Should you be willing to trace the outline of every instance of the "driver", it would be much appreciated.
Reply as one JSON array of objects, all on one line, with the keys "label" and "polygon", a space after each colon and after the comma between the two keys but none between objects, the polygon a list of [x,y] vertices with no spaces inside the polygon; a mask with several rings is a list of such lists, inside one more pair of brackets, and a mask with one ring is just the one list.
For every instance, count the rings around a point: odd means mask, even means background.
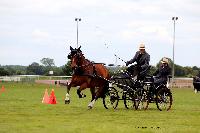
[{"label": "driver", "polygon": [[144,44],[140,44],[139,49],[140,50],[136,52],[135,56],[131,60],[126,62],[126,66],[128,66],[128,65],[133,63],[136,62],[137,64],[132,66],[127,69],[128,73],[129,72],[134,76],[138,75],[140,73],[148,68],[150,59],[150,55],[145,51],[145,46]]}]

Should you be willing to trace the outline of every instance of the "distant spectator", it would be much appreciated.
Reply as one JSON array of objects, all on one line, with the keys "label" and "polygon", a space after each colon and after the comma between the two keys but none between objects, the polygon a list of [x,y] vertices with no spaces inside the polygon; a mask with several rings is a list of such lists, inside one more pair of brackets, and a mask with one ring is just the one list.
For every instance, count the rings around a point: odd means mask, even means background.
[{"label": "distant spectator", "polygon": [[196,82],[200,82],[200,70],[198,74],[197,75],[197,76],[194,77],[194,79]]}]

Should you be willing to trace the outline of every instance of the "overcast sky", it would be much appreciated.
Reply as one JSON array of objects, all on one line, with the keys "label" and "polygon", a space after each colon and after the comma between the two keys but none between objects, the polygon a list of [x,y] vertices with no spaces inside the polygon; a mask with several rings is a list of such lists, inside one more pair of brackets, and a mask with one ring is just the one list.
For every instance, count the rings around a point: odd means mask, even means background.
[{"label": "overcast sky", "polygon": [[[28,65],[34,62],[39,62],[44,57],[48,57],[54,59],[56,65],[59,66],[64,65],[67,61],[67,56],[70,51],[69,49],[70,45],[75,48],[76,46],[76,26],[75,17],[79,17],[82,19],[79,23],[79,44],[81,44],[83,52],[87,58],[96,62],[103,62],[107,64],[111,63],[115,63],[115,54],[125,60],[130,60],[138,49],[138,45],[143,42],[146,46],[146,50],[151,56],[150,64],[154,65],[163,57],[167,57],[172,58],[173,38],[173,21],[171,20],[172,16],[178,16],[179,18],[176,22],[175,60],[175,63],[184,66],[200,66],[200,0],[115,0],[0,0],[0,65]],[[118,60],[117,64],[125,65],[124,63]]]}]

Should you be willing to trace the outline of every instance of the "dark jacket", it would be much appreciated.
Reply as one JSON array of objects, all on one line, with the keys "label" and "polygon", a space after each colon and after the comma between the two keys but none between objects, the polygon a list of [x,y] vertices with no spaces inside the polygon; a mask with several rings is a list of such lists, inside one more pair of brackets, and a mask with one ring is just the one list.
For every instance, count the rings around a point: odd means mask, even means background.
[{"label": "dark jacket", "polygon": [[145,50],[145,53],[144,54],[140,54],[140,51],[137,51],[134,57],[132,57],[134,58],[129,61],[129,64],[136,62],[139,67],[140,65],[143,70],[147,68],[149,66],[150,56]]},{"label": "dark jacket", "polygon": [[159,68],[159,70],[158,68],[154,74],[154,76],[158,77],[156,78],[161,78],[167,81],[168,74],[169,76],[171,73],[171,67],[170,69],[169,65],[163,66],[162,64]]}]

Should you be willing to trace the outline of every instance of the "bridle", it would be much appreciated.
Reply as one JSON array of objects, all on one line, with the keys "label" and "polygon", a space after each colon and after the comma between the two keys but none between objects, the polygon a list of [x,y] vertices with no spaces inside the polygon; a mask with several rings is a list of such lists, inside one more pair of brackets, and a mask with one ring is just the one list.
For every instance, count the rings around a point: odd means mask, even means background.
[{"label": "bridle", "polygon": [[[77,61],[76,64],[73,68],[74,70],[79,69],[83,68],[81,69],[86,70],[88,70],[86,68],[90,66],[94,66],[95,65],[91,62],[89,61],[88,60],[86,64],[83,64],[83,61],[81,61],[82,56],[81,58],[82,54],[83,53],[78,52],[76,53],[72,56],[71,57],[71,61],[73,61],[76,57]],[[87,60],[86,58],[85,60]]]}]

